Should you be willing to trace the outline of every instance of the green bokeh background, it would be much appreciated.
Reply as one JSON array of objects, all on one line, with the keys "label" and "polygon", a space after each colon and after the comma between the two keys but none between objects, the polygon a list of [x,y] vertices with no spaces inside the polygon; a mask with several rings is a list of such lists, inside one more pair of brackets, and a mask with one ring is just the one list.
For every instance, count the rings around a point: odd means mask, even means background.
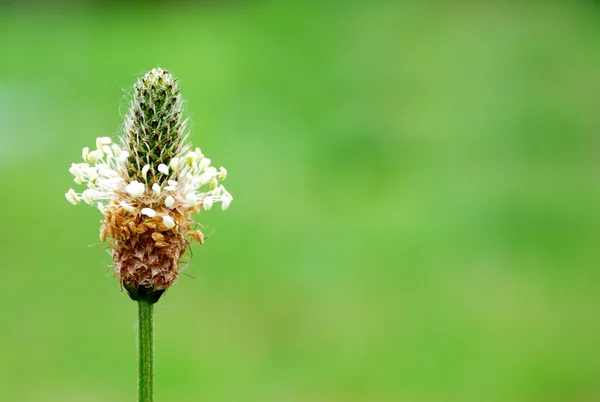
[{"label": "green bokeh background", "polygon": [[226,214],[217,209],[197,217],[212,234],[203,247],[194,246],[192,265],[156,306],[156,401],[365,402],[600,401],[600,253],[600,156],[600,6],[592,1],[547,2],[253,2],[83,5],[7,4],[0,7],[0,245],[2,281],[0,324],[0,401],[133,401],[136,397],[136,308],[111,276],[109,255],[98,245],[99,212],[87,206],[71,207],[62,194],[74,184],[68,168],[97,137],[117,134],[134,80],[149,69],[160,65],[178,76],[192,128],[191,140],[219,165],[228,167],[227,187],[235,198]]}]

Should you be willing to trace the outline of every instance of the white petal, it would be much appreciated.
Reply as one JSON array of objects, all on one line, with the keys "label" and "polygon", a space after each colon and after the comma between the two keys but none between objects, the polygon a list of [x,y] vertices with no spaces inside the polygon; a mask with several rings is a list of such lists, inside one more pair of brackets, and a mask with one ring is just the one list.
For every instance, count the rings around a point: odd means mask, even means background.
[{"label": "white petal", "polygon": [[179,165],[180,161],[181,160],[177,157],[175,157],[171,159],[170,164],[171,169],[176,170],[174,171],[178,170]]},{"label": "white petal", "polygon": [[142,196],[144,194],[145,188],[144,184],[141,183],[137,181],[133,181],[128,185],[126,187],[126,191],[134,198],[138,198]]},{"label": "white petal", "polygon": [[106,215],[105,208],[104,204],[102,202],[98,202],[97,206],[99,210],[102,214]]},{"label": "white petal", "polygon": [[161,186],[156,183],[155,182],[152,186],[152,190],[157,196],[160,195],[161,191]]},{"label": "white petal", "polygon": [[84,147],[82,151],[82,156],[83,160],[87,162],[88,161],[89,153],[89,149],[88,147]]},{"label": "white petal", "polygon": [[173,207],[175,200],[174,202],[174,197],[170,196],[167,196],[164,203],[166,207],[170,208]]},{"label": "white petal", "polygon": [[174,227],[175,226],[175,222],[174,221],[170,216],[166,215],[164,215],[163,218],[163,223],[170,229]]},{"label": "white petal", "polygon": [[142,214],[147,216],[151,218],[155,217],[157,213],[153,209],[149,208],[143,208],[141,211]]}]

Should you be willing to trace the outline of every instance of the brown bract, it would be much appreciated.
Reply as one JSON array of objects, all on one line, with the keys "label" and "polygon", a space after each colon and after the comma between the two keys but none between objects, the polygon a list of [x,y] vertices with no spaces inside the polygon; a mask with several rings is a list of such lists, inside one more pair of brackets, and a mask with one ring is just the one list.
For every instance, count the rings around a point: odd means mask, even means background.
[{"label": "brown bract", "polygon": [[[157,215],[151,218],[141,214],[138,207],[132,214],[113,201],[106,209],[106,217],[101,226],[100,235],[102,240],[108,239],[109,243],[113,250],[113,256],[115,273],[133,300],[145,299],[153,303],[178,279],[180,261],[189,246],[189,242],[185,236],[191,225],[191,212],[197,212],[196,208],[161,209],[154,206]],[[174,228],[168,228],[163,221],[162,216],[168,214],[175,222]]]}]

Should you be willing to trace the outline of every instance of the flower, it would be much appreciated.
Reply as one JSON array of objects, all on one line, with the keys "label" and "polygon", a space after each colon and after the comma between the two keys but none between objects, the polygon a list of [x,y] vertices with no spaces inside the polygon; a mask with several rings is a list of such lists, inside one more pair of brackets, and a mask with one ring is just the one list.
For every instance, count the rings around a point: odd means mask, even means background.
[{"label": "flower", "polygon": [[100,230],[100,240],[108,240],[112,250],[115,273],[133,300],[147,300],[153,303],[174,283],[179,274],[179,264],[192,239],[202,243],[205,237],[197,230],[192,230],[192,213],[199,213],[201,207],[208,211],[215,202],[221,202],[224,211],[233,199],[221,183],[227,176],[227,170],[222,167],[218,171],[197,147],[193,152],[186,140],[186,122],[182,117],[182,100],[176,79],[164,69],[156,68],[144,75],[134,86],[134,95],[130,109],[125,118],[124,132],[117,144],[108,137],[98,137],[94,151],[87,147],[82,150],[83,163],[73,163],[69,169],[76,183],[88,187],[80,193],[70,188],[64,197],[75,206],[81,201],[96,206],[104,216]]}]

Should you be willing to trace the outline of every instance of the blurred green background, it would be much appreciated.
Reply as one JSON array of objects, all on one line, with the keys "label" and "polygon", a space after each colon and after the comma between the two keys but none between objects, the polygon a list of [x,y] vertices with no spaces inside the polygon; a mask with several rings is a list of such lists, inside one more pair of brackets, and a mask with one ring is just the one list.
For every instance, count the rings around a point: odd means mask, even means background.
[{"label": "blurred green background", "polygon": [[393,402],[600,401],[600,254],[600,158],[600,4],[589,1],[550,2],[474,1],[424,2],[231,2],[191,3],[4,3],[0,8],[0,248],[2,282],[0,324],[0,401],[133,401],[136,397],[136,308],[111,276],[109,256],[98,244],[99,212],[87,206],[72,207],[63,196],[74,184],[67,169],[98,136],[116,136],[128,104],[131,84],[146,71],[159,65],[177,75],[191,120],[192,142],[230,172],[226,184],[235,199],[226,214],[217,209],[197,217],[212,235],[203,247],[195,246],[192,265],[156,307],[156,401]]}]

